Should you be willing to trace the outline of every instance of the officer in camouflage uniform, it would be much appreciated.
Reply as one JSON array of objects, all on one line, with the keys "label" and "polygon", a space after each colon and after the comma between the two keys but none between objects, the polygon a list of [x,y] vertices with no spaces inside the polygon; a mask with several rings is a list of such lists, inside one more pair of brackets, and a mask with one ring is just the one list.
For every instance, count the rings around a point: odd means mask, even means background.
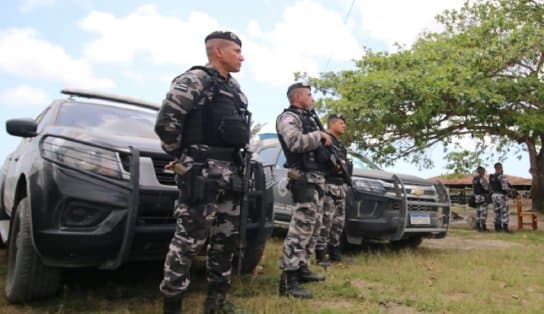
[{"label": "officer in camouflage uniform", "polygon": [[[340,239],[345,223],[345,201],[347,189],[345,180],[339,172],[339,169],[330,169],[325,175],[326,181],[323,211],[323,220],[315,251],[317,263],[323,266],[327,266],[330,264],[329,260],[334,262],[341,261]],[[347,151],[338,139],[345,131],[346,125],[343,117],[336,115],[330,115],[327,120],[327,128],[328,132],[331,136],[333,143],[332,145],[338,153],[341,162],[346,164],[351,171],[350,163],[347,158]],[[328,254],[329,259],[327,259],[327,250]]]},{"label": "officer in camouflage uniform", "polygon": [[232,261],[238,235],[240,205],[231,184],[233,177],[240,174],[239,161],[240,149],[249,142],[249,127],[247,123],[247,100],[236,81],[229,73],[239,72],[243,59],[240,39],[232,32],[216,31],[204,38],[209,63],[205,67],[195,66],[174,79],[158,114],[155,129],[164,150],[177,159],[168,166],[176,172],[176,181],[180,189],[180,196],[174,212],[176,227],[164,264],[164,276],[159,289],[164,296],[163,313],[180,313],[183,295],[189,286],[191,258],[199,253],[208,239],[207,262],[208,294],[204,304],[204,313],[233,313],[232,305],[225,300],[230,284]]},{"label": "officer in camouflage uniform", "polygon": [[476,210],[476,227],[478,231],[487,231],[486,220],[487,222],[487,216],[488,196],[490,192],[490,187],[488,182],[485,177],[486,171],[482,166],[478,166],[477,171],[478,175],[473,178],[472,185],[473,193],[475,198]]},{"label": "officer in camouflage uniform", "polygon": [[316,122],[311,115],[310,110],[314,102],[310,87],[302,83],[295,83],[288,88],[287,95],[291,106],[278,116],[276,123],[276,128],[281,145],[286,157],[286,168],[290,168],[288,175],[290,180],[288,186],[292,193],[295,206],[286,237],[283,244],[283,252],[280,262],[280,267],[283,271],[280,279],[279,292],[281,296],[291,296],[299,298],[311,298],[312,294],[299,284],[311,281],[323,281],[326,277],[311,272],[309,268],[309,259],[315,248],[315,244],[322,220],[322,204],[325,183],[324,172],[330,168],[327,155],[323,146],[328,146],[332,144],[331,137],[325,132],[320,131]]},{"label": "officer in camouflage uniform", "polygon": [[501,231],[508,232],[509,215],[508,200],[508,194],[513,192],[509,185],[507,180],[503,172],[503,168],[501,163],[497,163],[494,165],[495,173],[489,175],[489,183],[491,187],[492,193],[492,200],[494,207],[494,221],[495,231]]}]

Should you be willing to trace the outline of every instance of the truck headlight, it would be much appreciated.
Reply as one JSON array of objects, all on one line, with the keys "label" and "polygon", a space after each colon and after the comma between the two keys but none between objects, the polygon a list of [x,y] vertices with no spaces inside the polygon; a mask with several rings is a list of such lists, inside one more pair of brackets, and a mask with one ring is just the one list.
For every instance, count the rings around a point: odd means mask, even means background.
[{"label": "truck headlight", "polygon": [[361,191],[374,193],[383,194],[386,192],[386,189],[382,182],[375,180],[371,180],[358,178],[352,180],[353,187],[357,190]]},{"label": "truck headlight", "polygon": [[41,156],[45,159],[79,170],[97,173],[101,175],[118,179],[122,179],[122,174],[117,154],[115,152],[93,146],[80,143],[62,138],[52,137],[46,137],[40,145]]}]

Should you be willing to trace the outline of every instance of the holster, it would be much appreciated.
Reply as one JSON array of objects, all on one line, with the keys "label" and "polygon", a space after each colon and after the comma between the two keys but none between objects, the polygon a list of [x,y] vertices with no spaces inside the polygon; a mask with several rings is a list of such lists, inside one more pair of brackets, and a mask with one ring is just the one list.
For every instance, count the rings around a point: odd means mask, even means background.
[{"label": "holster", "polygon": [[293,202],[301,203],[308,202],[313,202],[315,197],[316,185],[312,183],[310,183],[303,179],[299,180],[290,180],[288,184],[288,188],[290,189],[293,198]]},{"label": "holster", "polygon": [[197,204],[214,202],[217,200],[219,189],[219,185],[218,178],[212,177],[203,177],[202,171],[205,165],[200,163],[194,163],[189,171],[185,175],[181,176],[176,180],[181,191],[181,200],[187,204]]}]

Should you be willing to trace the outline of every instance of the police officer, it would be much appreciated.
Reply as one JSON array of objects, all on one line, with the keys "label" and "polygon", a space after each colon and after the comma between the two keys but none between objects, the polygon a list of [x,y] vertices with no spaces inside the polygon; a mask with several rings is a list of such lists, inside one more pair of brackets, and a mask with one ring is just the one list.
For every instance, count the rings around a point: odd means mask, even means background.
[{"label": "police officer", "polygon": [[487,231],[486,223],[487,219],[487,214],[488,198],[490,191],[490,187],[488,182],[485,177],[486,171],[484,167],[478,165],[477,170],[477,175],[473,178],[472,185],[473,193],[475,198],[476,210],[476,227],[478,231]]},{"label": "police officer", "polygon": [[162,148],[177,160],[169,166],[176,171],[176,180],[180,189],[180,196],[174,212],[176,227],[164,264],[164,276],[159,288],[164,297],[163,313],[180,313],[183,296],[190,283],[191,258],[199,253],[208,238],[207,255],[207,266],[208,292],[204,305],[204,313],[233,313],[233,305],[226,301],[226,294],[230,284],[233,253],[235,249],[239,223],[239,200],[234,199],[231,184],[233,176],[240,174],[237,159],[240,149],[249,142],[249,127],[247,123],[247,100],[236,81],[229,73],[239,72],[243,58],[241,51],[242,42],[234,33],[227,31],[216,31],[204,38],[209,63],[205,66],[196,66],[174,78],[157,117],[155,131],[161,140]]},{"label": "police officer", "polygon": [[290,107],[284,110],[278,117],[276,123],[276,128],[281,145],[286,157],[285,167],[290,169],[288,175],[290,180],[288,186],[292,194],[295,205],[287,234],[283,244],[283,252],[280,262],[280,267],[283,271],[280,279],[279,292],[281,296],[291,296],[299,298],[311,298],[313,294],[303,288],[300,283],[325,280],[325,276],[313,273],[309,268],[309,257],[312,255],[322,219],[322,204],[325,180],[324,173],[330,167],[323,145],[328,146],[332,144],[331,136],[325,132],[320,131],[316,122],[311,115],[310,110],[314,103],[310,86],[300,83],[290,85],[287,91]]},{"label": "police officer", "polygon": [[508,232],[509,212],[507,201],[508,201],[508,194],[513,192],[512,191],[508,183],[507,179],[503,173],[503,168],[501,163],[497,163],[494,165],[495,173],[489,175],[489,183],[491,187],[492,193],[492,200],[494,207],[494,221],[495,231],[501,231]]},{"label": "police officer", "polygon": [[[345,200],[347,183],[341,174],[339,169],[331,168],[325,175],[326,183],[323,210],[323,220],[319,236],[315,248],[317,264],[324,266],[328,266],[331,262],[337,262],[341,260],[340,238],[344,227],[345,219]],[[332,114],[327,118],[327,129],[332,139],[332,144],[341,162],[350,166],[347,156],[347,150],[337,138],[345,133],[346,126],[344,118],[338,115]],[[351,169],[353,167],[349,166],[347,168]]]}]

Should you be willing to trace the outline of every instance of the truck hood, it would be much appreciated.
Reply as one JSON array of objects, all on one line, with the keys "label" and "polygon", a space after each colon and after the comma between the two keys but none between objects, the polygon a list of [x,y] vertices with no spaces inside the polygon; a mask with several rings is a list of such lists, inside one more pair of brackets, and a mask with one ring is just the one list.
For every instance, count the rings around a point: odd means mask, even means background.
[{"label": "truck hood", "polygon": [[411,175],[404,174],[392,173],[386,171],[373,169],[365,169],[353,168],[353,176],[354,178],[358,177],[362,177],[382,180],[387,181],[393,181],[393,176],[395,175],[401,179],[404,184],[423,185],[432,185],[433,183],[429,181],[419,177]]}]

